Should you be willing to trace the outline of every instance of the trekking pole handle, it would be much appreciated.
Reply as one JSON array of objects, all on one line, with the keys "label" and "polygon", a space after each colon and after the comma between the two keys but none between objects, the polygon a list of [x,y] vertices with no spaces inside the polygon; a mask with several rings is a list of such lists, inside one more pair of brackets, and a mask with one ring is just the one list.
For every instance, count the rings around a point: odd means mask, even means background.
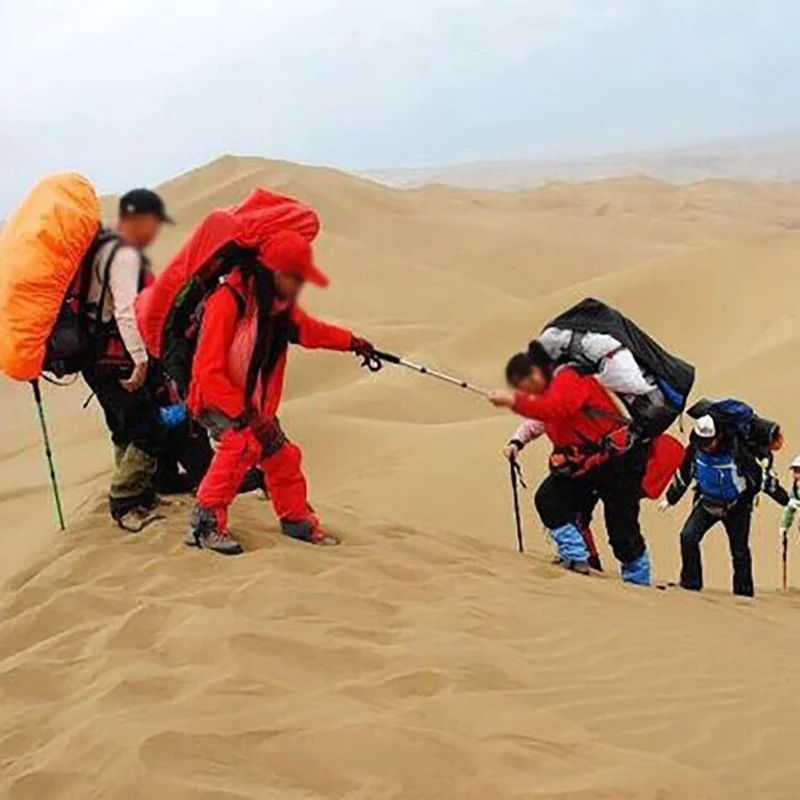
[{"label": "trekking pole handle", "polygon": [[373,351],[373,356],[379,360],[385,362],[399,365],[401,361],[400,357],[391,353],[378,350]]}]

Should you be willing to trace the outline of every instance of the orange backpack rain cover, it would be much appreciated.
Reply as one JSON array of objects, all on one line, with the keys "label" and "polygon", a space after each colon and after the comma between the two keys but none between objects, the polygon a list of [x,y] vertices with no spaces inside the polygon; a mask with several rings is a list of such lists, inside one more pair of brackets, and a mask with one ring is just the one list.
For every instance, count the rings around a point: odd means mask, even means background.
[{"label": "orange backpack rain cover", "polygon": [[49,338],[68,289],[80,266],[83,258],[99,229],[101,212],[95,190],[88,180],[76,173],[60,173],[45,178],[36,185],[0,231],[0,370],[15,380],[34,380],[40,376]]}]

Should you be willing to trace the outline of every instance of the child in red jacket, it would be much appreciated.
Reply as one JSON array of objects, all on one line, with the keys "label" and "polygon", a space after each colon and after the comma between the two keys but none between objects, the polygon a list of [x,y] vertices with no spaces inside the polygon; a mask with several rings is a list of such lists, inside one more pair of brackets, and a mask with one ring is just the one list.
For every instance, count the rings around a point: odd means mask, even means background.
[{"label": "child in red jacket", "polygon": [[241,545],[231,537],[228,528],[227,512],[247,471],[257,464],[264,473],[267,491],[285,535],[314,544],[337,544],[336,538],[323,532],[308,502],[307,484],[301,468],[301,451],[282,431],[277,415],[283,389],[288,346],[293,343],[309,349],[325,349],[369,355],[373,347],[347,330],[311,318],[296,303],[306,281],[323,288],[329,281],[314,263],[311,244],[298,233],[287,231],[274,235],[262,252],[259,261],[234,269],[206,303],[193,368],[189,399],[190,409],[218,442],[217,451],[197,494],[197,505],[193,513],[187,543],[231,556],[242,552]]}]

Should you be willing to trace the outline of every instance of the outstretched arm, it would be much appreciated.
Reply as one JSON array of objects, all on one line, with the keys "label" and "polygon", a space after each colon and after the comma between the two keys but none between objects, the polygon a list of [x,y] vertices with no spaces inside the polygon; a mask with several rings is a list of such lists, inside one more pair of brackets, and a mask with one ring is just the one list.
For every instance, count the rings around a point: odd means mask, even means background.
[{"label": "outstretched arm", "polygon": [[545,433],[545,427],[543,423],[534,419],[527,419],[522,422],[515,431],[508,443],[516,446],[518,450],[521,450],[527,445]]},{"label": "outstretched arm", "polygon": [[781,485],[777,476],[770,470],[764,470],[763,477],[763,492],[776,502],[779,505],[788,509],[790,502],[790,496],[786,489]]},{"label": "outstretched arm", "polygon": [[296,334],[292,341],[307,349],[324,349],[345,352],[352,349],[355,338],[350,330],[333,325],[314,318],[307,314],[301,308],[295,308],[292,312],[292,321],[294,325]]}]

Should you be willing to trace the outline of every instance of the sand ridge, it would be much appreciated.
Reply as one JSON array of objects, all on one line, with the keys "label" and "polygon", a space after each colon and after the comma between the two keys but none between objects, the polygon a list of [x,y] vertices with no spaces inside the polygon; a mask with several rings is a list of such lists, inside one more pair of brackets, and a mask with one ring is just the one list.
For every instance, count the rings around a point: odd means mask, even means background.
[{"label": "sand ridge", "polygon": [[[67,538],[55,535],[34,413],[24,386],[1,384],[0,473],[5,552],[0,568],[0,796],[11,798],[486,798],[794,798],[799,777],[793,754],[799,707],[794,667],[800,654],[794,630],[799,595],[778,595],[778,508],[764,501],[752,539],[760,597],[755,604],[728,597],[729,562],[722,532],[709,534],[705,548],[709,592],[701,596],[623,588],[611,577],[589,580],[563,574],[549,565],[549,551],[526,497],[527,556],[516,555],[506,468],[497,452],[516,422],[473,397],[392,367],[370,376],[348,355],[293,353],[283,421],[303,448],[316,504],[346,546],[325,553],[282,540],[266,503],[253,496],[237,501],[232,520],[249,553],[227,561],[182,550],[188,502],[170,507],[167,522],[139,537],[120,536],[104,518],[103,493],[110,456],[98,409],[81,410],[85,388],[47,389],[46,401],[71,529]],[[379,343],[491,387],[500,381],[504,360],[554,313],[588,293],[617,304],[699,369],[698,393],[741,394],[785,425],[789,444],[800,441],[791,365],[799,334],[793,292],[800,237],[791,227],[800,204],[800,187],[714,183],[678,187],[645,178],[551,187],[509,194],[434,187],[402,192],[332,171],[227,156],[165,185],[164,193],[180,222],[153,254],[160,265],[207,210],[237,201],[256,184],[295,194],[317,206],[325,222],[319,258],[334,279],[330,290],[308,295],[309,308],[359,329]],[[643,518],[660,580],[676,578],[678,530],[687,507],[659,517],[649,505]],[[530,485],[542,474],[545,451],[540,445],[525,456]]]}]

